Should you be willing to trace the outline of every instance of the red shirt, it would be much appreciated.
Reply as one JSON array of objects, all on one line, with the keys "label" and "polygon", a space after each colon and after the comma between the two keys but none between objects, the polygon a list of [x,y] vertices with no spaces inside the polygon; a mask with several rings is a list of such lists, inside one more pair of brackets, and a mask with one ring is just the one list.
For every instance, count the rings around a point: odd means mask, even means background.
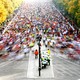
[{"label": "red shirt", "polygon": [[38,51],[37,50],[33,53],[36,55],[38,55]]}]

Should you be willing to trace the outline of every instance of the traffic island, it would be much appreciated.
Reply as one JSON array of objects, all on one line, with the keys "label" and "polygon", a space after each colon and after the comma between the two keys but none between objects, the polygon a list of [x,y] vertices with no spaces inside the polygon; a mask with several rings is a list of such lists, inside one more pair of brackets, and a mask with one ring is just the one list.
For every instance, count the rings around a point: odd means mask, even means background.
[{"label": "traffic island", "polygon": [[[53,73],[54,69],[53,71],[52,59],[50,59],[50,65],[47,65],[45,69],[44,67],[42,70],[42,67],[40,73],[41,75],[39,77],[39,69],[38,71],[39,67],[39,59],[37,59],[39,58],[35,59],[35,55],[31,52],[30,51],[29,58],[28,69],[27,74],[27,78],[31,78],[38,79],[38,78],[42,79],[40,78],[45,79],[43,78],[48,79],[53,79],[54,77],[54,71]],[[45,47],[45,46],[40,47],[43,49],[44,48],[47,50]],[[36,45],[35,47],[37,47]]]}]

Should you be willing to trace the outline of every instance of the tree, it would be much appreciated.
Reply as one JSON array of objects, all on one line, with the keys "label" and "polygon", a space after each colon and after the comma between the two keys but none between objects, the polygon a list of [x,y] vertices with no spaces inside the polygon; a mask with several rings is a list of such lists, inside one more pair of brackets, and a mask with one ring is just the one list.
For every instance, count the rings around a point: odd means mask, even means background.
[{"label": "tree", "polygon": [[0,24],[2,24],[10,15],[11,14],[13,13],[15,9],[19,7],[23,0],[0,0]]},{"label": "tree", "polygon": [[12,4],[11,0],[0,0],[3,2],[1,3],[5,5],[4,6],[8,12],[8,14],[9,14],[13,13],[14,9],[13,2]]},{"label": "tree", "polygon": [[[65,16],[67,16],[76,23],[77,26],[80,26],[80,0],[54,0],[56,4],[58,4],[58,7],[60,7],[60,5],[59,4],[61,4],[63,6],[63,9],[64,9],[65,13],[68,13]],[[59,9],[61,9],[59,8]],[[61,3],[62,3],[62,4]]]},{"label": "tree", "polygon": [[19,7],[23,0],[11,0],[13,4],[15,9],[17,9]]},{"label": "tree", "polygon": [[0,1],[0,25],[3,21],[4,23],[4,21],[7,17],[8,13],[6,9],[2,3],[2,1]]}]

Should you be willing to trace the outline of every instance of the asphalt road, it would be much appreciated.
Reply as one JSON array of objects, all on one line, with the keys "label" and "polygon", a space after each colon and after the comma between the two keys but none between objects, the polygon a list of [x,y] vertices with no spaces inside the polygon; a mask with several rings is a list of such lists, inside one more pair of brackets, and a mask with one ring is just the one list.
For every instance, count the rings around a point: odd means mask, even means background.
[{"label": "asphalt road", "polygon": [[54,56],[53,59],[53,64],[54,72],[55,80],[76,80],[80,79],[80,65],[70,61],[66,59],[61,57],[62,56]]},{"label": "asphalt road", "polygon": [[[64,58],[63,56],[55,55],[53,54],[57,54],[55,52],[51,51],[52,53],[52,57],[51,57],[53,60],[53,68],[54,76],[54,80],[79,80],[80,78],[80,65],[70,61]],[[19,80],[17,79],[21,80],[45,80],[43,78],[41,79],[40,78],[38,79],[39,78],[35,79],[27,78],[28,60],[29,62],[28,56],[22,59],[23,60],[16,61],[12,60],[14,61],[10,61],[8,60],[1,63],[0,64],[0,80]],[[45,76],[47,76],[46,74]],[[46,80],[48,80],[47,78]],[[52,78],[51,80],[53,80]]]},{"label": "asphalt road", "polygon": [[[0,80],[16,80],[16,78],[22,78],[21,77],[25,78],[27,74],[28,58],[28,56],[23,59],[18,61],[12,60],[14,61],[8,60],[4,62],[0,63]],[[19,79],[17,79],[17,80],[18,80]]]}]

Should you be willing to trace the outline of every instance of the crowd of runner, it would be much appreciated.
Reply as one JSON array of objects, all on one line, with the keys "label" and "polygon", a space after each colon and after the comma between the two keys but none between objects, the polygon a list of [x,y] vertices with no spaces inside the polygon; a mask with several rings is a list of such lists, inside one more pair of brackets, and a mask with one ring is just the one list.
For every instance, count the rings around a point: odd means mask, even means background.
[{"label": "crowd of runner", "polygon": [[[23,52],[25,53],[30,51],[31,47],[33,47],[34,46],[36,41],[36,37],[38,34],[42,35],[42,39],[45,45],[49,45],[53,48],[56,47],[62,51],[64,47],[65,48],[69,48],[80,51],[80,36],[79,33],[77,36],[77,30],[74,29],[74,31],[69,25],[67,19],[62,16],[56,9],[54,6],[49,3],[45,3],[44,5],[42,4],[37,5],[39,4],[37,4],[33,6],[31,3],[31,5],[27,5],[25,2],[20,9],[18,13],[12,22],[8,25],[6,30],[2,33],[0,33],[0,53],[3,53],[3,55],[0,55],[3,58],[8,55],[8,57],[15,56],[23,53]],[[79,53],[78,57],[80,57],[80,52]]]}]

